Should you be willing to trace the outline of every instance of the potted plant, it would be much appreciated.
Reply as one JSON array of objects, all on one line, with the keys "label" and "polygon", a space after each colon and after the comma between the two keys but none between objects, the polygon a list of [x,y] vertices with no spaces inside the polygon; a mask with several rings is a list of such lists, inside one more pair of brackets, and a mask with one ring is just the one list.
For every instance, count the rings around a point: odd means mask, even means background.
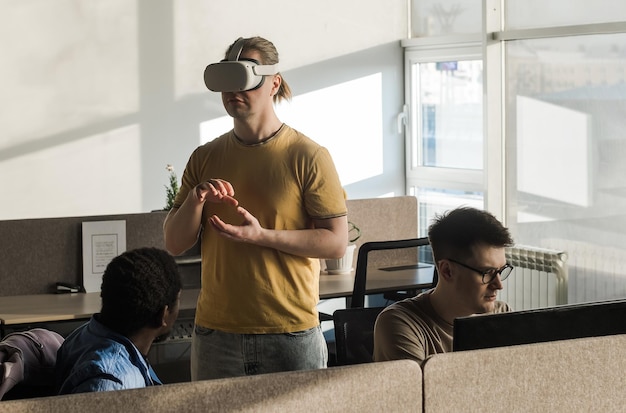
[{"label": "potted plant", "polygon": [[[162,211],[170,211],[173,207],[176,196],[180,188],[178,183],[178,179],[174,169],[173,165],[167,163],[166,169],[169,173],[169,185],[164,185],[166,192],[166,204]],[[182,255],[187,256],[199,257],[201,252],[201,242],[199,237],[196,243],[189,250],[185,251]]]},{"label": "potted plant", "polygon": [[326,271],[330,274],[342,274],[351,272],[353,270],[352,265],[356,244],[354,244],[361,236],[361,230],[357,225],[350,221],[348,221],[348,226],[349,242],[343,257],[338,259],[326,259]]},{"label": "potted plant", "polygon": [[166,205],[164,210],[168,211],[172,209],[176,195],[177,195],[179,188],[177,176],[175,172],[174,168],[171,164],[167,164],[166,169],[169,173],[169,186],[165,185],[166,191]]},{"label": "potted plant", "polygon": [[348,221],[348,225],[349,243],[351,244],[357,241],[361,236],[361,231],[359,227],[357,225],[350,221]]}]

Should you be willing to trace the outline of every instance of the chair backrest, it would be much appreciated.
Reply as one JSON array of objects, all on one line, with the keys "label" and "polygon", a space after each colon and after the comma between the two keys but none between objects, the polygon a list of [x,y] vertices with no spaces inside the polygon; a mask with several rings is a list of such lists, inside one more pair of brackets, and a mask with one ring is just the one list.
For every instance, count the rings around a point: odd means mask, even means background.
[{"label": "chair backrest", "polygon": [[336,310],[333,314],[333,318],[335,330],[336,352],[336,357],[337,365],[348,365],[366,363],[373,361],[373,338],[374,326],[377,316],[385,307],[369,307],[365,308],[353,308]]},{"label": "chair backrest", "polygon": [[[371,251],[378,250],[388,250],[412,248],[429,245],[429,241],[426,236],[421,238],[414,238],[398,240],[378,241],[368,242],[364,243],[359,247],[355,272],[355,278],[352,296],[351,297],[350,308],[364,307],[366,285],[367,277],[368,255]],[[415,256],[416,262],[418,257],[416,252]]]},{"label": "chair backrest", "polygon": [[57,351],[65,339],[56,332],[42,328],[34,328],[29,330],[9,334],[0,341],[0,400],[48,396],[55,394],[54,373]]}]

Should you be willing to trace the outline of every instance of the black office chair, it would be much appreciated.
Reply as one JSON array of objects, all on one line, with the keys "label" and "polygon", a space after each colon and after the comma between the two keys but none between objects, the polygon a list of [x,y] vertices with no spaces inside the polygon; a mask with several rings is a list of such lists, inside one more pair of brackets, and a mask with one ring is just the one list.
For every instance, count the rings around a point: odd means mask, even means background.
[{"label": "black office chair", "polygon": [[[421,238],[413,238],[409,239],[381,241],[367,242],[361,245],[358,251],[353,292],[350,301],[349,308],[355,308],[364,307],[367,276],[368,255],[371,251],[378,250],[387,250],[398,249],[415,248],[429,245],[429,241],[426,236]],[[408,297],[410,295],[402,295],[396,294],[386,296],[396,300]],[[433,286],[436,282],[436,270],[433,279]]]},{"label": "black office chair", "polygon": [[320,322],[327,321],[332,321],[333,319],[332,315],[325,313],[320,312],[318,313]]},{"label": "black office chair", "polygon": [[347,365],[373,362],[373,338],[374,326],[377,316],[385,307],[370,307],[362,308],[337,309],[333,314],[333,318],[335,330],[336,356],[335,365]]}]

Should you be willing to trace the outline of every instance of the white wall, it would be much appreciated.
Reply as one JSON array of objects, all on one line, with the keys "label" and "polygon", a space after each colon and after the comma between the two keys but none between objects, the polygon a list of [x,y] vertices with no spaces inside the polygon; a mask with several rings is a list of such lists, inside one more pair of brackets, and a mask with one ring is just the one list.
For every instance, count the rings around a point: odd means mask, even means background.
[{"label": "white wall", "polygon": [[[0,176],[4,176],[0,219],[92,215],[141,212],[162,208],[165,202],[166,164],[173,164],[180,177],[189,154],[200,143],[202,126],[225,115],[218,95],[206,91],[201,78],[205,65],[221,58],[227,45],[239,36],[261,35],[273,41],[280,52],[282,72],[294,91],[294,102],[284,112],[285,120],[328,147],[336,160],[344,181],[350,199],[404,193],[404,140],[396,129],[395,116],[401,109],[403,97],[402,52],[399,42],[407,33],[407,5],[405,0],[327,0],[312,2],[281,0],[232,0],[224,1],[180,0],[24,0],[0,3],[0,80]],[[309,118],[291,115],[304,107]],[[354,153],[344,157],[346,140]],[[311,118],[326,129],[312,128]],[[318,103],[332,99],[334,107]],[[372,164],[376,169],[362,171]]]}]

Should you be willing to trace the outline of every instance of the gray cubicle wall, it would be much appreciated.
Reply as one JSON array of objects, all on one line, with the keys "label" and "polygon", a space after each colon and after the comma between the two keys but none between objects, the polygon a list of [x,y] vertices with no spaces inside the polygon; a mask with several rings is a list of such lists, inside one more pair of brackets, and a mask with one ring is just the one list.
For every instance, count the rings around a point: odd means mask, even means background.
[{"label": "gray cubicle wall", "polygon": [[39,294],[53,292],[56,282],[64,282],[82,284],[82,222],[93,221],[126,220],[126,238],[127,250],[142,247],[164,247],[162,228],[163,221],[166,215],[165,210],[150,213],[117,215],[0,221],[0,286],[0,296]]},{"label": "gray cubicle wall", "polygon": [[[82,222],[91,221],[126,220],[126,230],[127,250],[142,247],[164,247],[162,225],[166,215],[165,210],[147,213],[116,215],[0,221],[0,296],[40,294],[52,292],[57,281],[82,284]],[[397,197],[347,200],[348,218],[361,228],[363,235],[356,243],[358,247],[364,242],[417,237],[417,199],[411,195]]]}]

